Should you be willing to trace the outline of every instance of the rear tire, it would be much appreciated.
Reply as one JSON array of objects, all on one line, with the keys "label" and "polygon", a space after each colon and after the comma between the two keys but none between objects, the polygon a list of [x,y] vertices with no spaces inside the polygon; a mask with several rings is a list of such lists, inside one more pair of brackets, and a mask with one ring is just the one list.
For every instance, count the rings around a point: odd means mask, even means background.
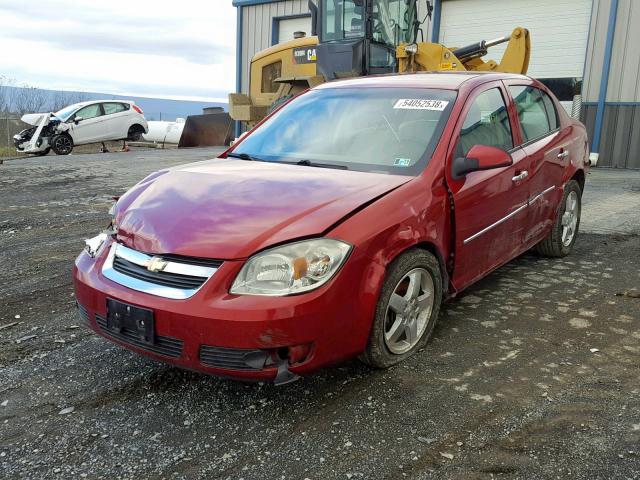
[{"label": "rear tire", "polygon": [[145,133],[143,127],[139,125],[134,125],[129,128],[127,137],[127,141],[130,141],[135,142],[140,141],[144,133]]},{"label": "rear tire", "polygon": [[65,133],[56,135],[52,138],[51,145],[52,150],[58,155],[67,155],[71,153],[74,146],[72,138],[68,134]]},{"label": "rear tire", "polygon": [[379,297],[367,347],[359,357],[362,362],[377,368],[387,368],[407,358],[424,346],[432,334],[438,315],[442,298],[442,277],[438,260],[430,253],[416,248],[401,255],[389,265],[384,283]]},{"label": "rear tire", "polygon": [[562,199],[558,207],[556,218],[551,231],[548,236],[539,243],[535,248],[536,252],[543,256],[559,258],[568,255],[571,251],[577,237],[580,221],[582,192],[577,181],[571,179],[565,187]]}]

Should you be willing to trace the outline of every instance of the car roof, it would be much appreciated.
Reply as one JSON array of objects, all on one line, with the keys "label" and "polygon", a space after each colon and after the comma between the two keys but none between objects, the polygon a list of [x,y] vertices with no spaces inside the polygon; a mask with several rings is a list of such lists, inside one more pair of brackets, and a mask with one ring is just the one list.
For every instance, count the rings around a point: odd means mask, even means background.
[{"label": "car roof", "polygon": [[494,80],[523,79],[530,79],[524,75],[503,73],[485,72],[471,72],[462,71],[458,72],[423,72],[377,75],[337,80],[319,85],[316,89],[330,88],[365,87],[381,87],[430,88],[458,90],[463,83],[479,84]]},{"label": "car roof", "polygon": [[102,100],[92,100],[81,102],[76,103],[71,105],[77,105],[75,106],[81,107],[97,103],[106,103],[104,102],[113,103],[125,103],[132,104],[135,102],[130,100],[110,99],[104,99]]}]

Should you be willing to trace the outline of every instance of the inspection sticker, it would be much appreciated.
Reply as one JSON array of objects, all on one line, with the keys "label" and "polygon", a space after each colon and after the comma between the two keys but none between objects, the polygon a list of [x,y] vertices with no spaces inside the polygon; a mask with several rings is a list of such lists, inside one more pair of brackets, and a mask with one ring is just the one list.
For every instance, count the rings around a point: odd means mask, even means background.
[{"label": "inspection sticker", "polygon": [[449,103],[448,101],[439,100],[417,99],[398,99],[393,108],[396,109],[415,109],[422,110],[443,111]]},{"label": "inspection sticker", "polygon": [[409,158],[396,158],[394,162],[394,166],[406,167],[410,166],[411,162],[411,159]]}]

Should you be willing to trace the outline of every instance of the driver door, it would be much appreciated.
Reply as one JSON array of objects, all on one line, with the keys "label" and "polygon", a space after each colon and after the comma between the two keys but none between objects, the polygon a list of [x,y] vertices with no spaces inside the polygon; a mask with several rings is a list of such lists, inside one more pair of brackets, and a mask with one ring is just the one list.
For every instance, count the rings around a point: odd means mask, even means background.
[{"label": "driver door", "polygon": [[84,107],[77,111],[69,121],[71,124],[70,132],[75,145],[90,143],[104,140],[109,138],[109,132],[105,124],[105,118],[101,103],[95,103]]},{"label": "driver door", "polygon": [[[453,143],[450,147],[447,164],[447,179],[454,201],[455,249],[453,283],[457,289],[462,289],[520,253],[527,225],[526,214],[529,187],[527,177],[528,159],[522,148],[514,148],[519,142],[513,138],[515,113],[508,105],[508,97],[501,82],[494,82],[481,86],[468,98],[457,125]],[[453,178],[451,170],[453,159],[460,156],[465,156],[474,145],[486,145],[496,147],[509,152],[514,162],[511,166],[472,172],[457,180]]]}]

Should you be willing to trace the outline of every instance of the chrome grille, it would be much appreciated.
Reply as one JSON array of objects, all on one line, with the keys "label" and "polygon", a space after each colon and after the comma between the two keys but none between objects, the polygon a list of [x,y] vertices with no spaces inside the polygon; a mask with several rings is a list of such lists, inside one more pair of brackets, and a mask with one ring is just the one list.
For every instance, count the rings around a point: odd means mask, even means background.
[{"label": "chrome grille", "polygon": [[163,272],[152,272],[143,266],[137,264],[120,257],[116,256],[113,263],[113,267],[116,271],[134,278],[169,287],[184,289],[197,289],[206,281],[205,277],[192,276],[175,274]]},{"label": "chrome grille", "polygon": [[222,262],[218,260],[170,255],[152,255],[146,254],[113,242],[103,267],[102,272],[105,277],[115,282],[135,290],[154,295],[174,299],[185,299],[191,297],[217,270],[221,266]]},{"label": "chrome grille", "polygon": [[112,331],[107,328],[107,322],[106,318],[100,315],[96,314],[96,322],[102,332],[107,336],[113,338],[141,349],[147,351],[173,358],[177,358],[181,356],[183,348],[183,341],[175,338],[156,335],[154,344],[150,345],[141,341],[137,332],[129,329],[123,329],[119,332]]}]

